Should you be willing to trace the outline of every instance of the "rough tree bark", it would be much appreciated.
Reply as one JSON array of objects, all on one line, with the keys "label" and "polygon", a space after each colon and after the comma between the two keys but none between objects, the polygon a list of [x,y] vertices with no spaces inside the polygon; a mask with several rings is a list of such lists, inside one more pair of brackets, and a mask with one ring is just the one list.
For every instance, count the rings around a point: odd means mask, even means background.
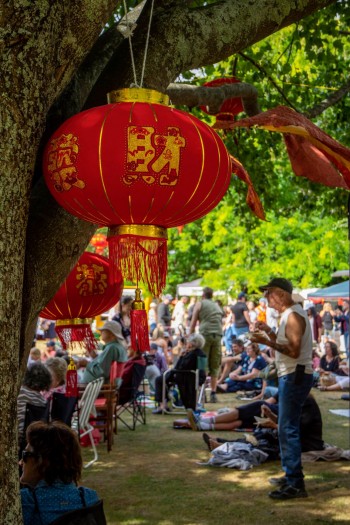
[{"label": "rough tree bark", "polygon": [[[2,6],[0,34],[0,92],[1,96],[0,115],[1,134],[0,151],[0,217],[2,228],[0,243],[0,400],[1,427],[0,446],[1,511],[0,522],[12,525],[22,523],[18,496],[18,484],[16,434],[16,399],[21,367],[25,365],[37,314],[55,292],[84,249],[94,230],[94,226],[77,220],[60,209],[49,195],[40,178],[40,164],[41,148],[47,137],[59,123],[84,107],[105,103],[106,94],[109,90],[128,85],[133,81],[127,41],[122,41],[113,28],[98,40],[102,29],[118,0],[10,0]],[[144,86],[164,91],[181,71],[216,62],[237,52],[288,25],[330,4],[336,0],[226,0],[204,7],[194,7],[182,0],[161,0],[156,2]],[[134,47],[136,70],[140,78],[150,2],[146,2],[134,34]]]}]

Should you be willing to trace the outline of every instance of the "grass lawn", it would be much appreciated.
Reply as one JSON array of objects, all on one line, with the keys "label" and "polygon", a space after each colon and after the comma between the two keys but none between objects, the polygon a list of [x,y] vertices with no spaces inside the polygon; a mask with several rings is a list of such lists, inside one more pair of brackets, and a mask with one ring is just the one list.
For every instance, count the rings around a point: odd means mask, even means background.
[{"label": "grass lawn", "polygon": [[[119,427],[112,452],[107,453],[104,443],[99,444],[99,461],[83,473],[83,484],[96,490],[103,499],[108,525],[227,525],[315,524],[350,524],[350,461],[306,463],[304,467],[309,498],[278,502],[271,500],[267,495],[271,487],[267,481],[269,477],[281,474],[279,462],[269,462],[245,472],[230,469],[202,466],[197,463],[207,461],[209,454],[199,432],[171,429],[175,415],[153,415],[147,410],[147,425],[139,425],[135,432]],[[331,414],[329,408],[349,408],[349,402],[340,400],[340,393],[320,392],[312,390],[321,407],[324,429],[324,440],[328,443],[350,450],[349,419]],[[219,395],[219,404],[206,406],[210,411],[224,406],[236,406],[242,403],[232,395]],[[241,434],[230,432],[211,432],[222,437],[239,438]],[[85,460],[91,456],[90,450],[84,449]]]}]

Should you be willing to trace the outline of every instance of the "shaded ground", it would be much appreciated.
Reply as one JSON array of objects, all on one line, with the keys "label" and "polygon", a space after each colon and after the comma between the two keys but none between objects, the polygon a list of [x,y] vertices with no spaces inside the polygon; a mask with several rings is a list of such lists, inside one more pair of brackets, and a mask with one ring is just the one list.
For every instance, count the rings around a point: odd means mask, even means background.
[{"label": "shaded ground", "polygon": [[[328,463],[322,462],[306,464],[304,468],[309,498],[285,502],[274,502],[266,496],[270,488],[267,478],[281,474],[279,462],[270,462],[246,472],[197,465],[208,460],[209,454],[199,432],[172,429],[173,416],[155,416],[148,413],[147,426],[138,426],[135,433],[121,427],[112,451],[108,454],[103,444],[99,445],[100,461],[84,473],[83,483],[97,490],[104,501],[107,520],[110,525],[247,525],[279,523],[288,524],[302,523],[311,524],[350,524],[350,462],[345,461]],[[349,420],[329,413],[329,408],[348,408],[348,402],[340,401],[340,393],[321,393],[316,390],[315,394],[320,404],[324,421],[324,440],[343,448],[350,448]],[[208,410],[223,406],[234,406],[240,403],[233,395],[221,395],[219,405],[207,405]],[[241,437],[239,433],[221,432],[222,437]],[[89,450],[84,450],[85,457],[89,457]]]}]

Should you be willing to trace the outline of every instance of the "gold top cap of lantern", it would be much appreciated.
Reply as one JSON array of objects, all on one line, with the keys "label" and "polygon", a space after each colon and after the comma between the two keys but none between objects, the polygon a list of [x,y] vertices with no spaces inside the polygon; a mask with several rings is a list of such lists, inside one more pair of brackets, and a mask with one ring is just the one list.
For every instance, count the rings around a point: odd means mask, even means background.
[{"label": "gold top cap of lantern", "polygon": [[169,105],[169,97],[165,94],[159,92],[155,90],[142,88],[126,88],[122,89],[109,92],[107,96],[108,103],[131,102],[142,102],[165,105]]}]

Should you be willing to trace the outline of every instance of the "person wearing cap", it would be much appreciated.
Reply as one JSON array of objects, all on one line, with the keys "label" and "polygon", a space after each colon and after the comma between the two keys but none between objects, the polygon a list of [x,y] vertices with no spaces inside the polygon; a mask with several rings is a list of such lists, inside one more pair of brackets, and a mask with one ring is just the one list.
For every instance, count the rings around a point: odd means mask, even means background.
[{"label": "person wearing cap", "polygon": [[88,383],[103,376],[107,382],[109,380],[110,370],[112,363],[115,362],[123,363],[127,361],[127,347],[122,332],[122,325],[116,321],[106,321],[100,330],[101,332],[101,339],[105,344],[102,351],[98,356],[88,363],[82,378],[82,383]]},{"label": "person wearing cap", "polygon": [[259,303],[257,307],[256,308],[257,317],[257,321],[261,321],[265,323],[267,322],[267,302],[266,298],[263,297],[259,299]]},{"label": "person wearing cap", "polygon": [[238,294],[238,299],[236,303],[231,308],[234,318],[233,320],[235,325],[236,335],[238,337],[248,332],[249,332],[249,327],[251,323],[250,318],[249,311],[246,302],[246,295],[243,291]]},{"label": "person wearing cap", "polygon": [[282,278],[274,278],[266,285],[259,288],[267,299],[270,307],[275,308],[281,315],[280,324],[276,334],[266,323],[256,322],[257,333],[252,333],[251,340],[255,342],[267,345],[275,350],[278,379],[279,411],[278,428],[282,467],[285,473],[283,477],[270,479],[270,483],[279,487],[268,494],[271,498],[281,500],[296,498],[307,497],[302,469],[301,456],[300,424],[302,408],[313,384],[312,355],[312,332],[306,313],[299,304],[295,304],[292,298],[293,285],[289,280]]},{"label": "person wearing cap", "polygon": [[222,327],[222,321],[224,314],[218,304],[212,300],[213,294],[213,289],[209,287],[204,287],[202,294],[202,300],[196,303],[192,317],[189,330],[190,334],[195,332],[197,321],[199,321],[199,332],[205,339],[205,344],[203,350],[207,357],[208,361],[208,372],[210,376],[211,388],[210,402],[217,403],[216,388],[217,390],[217,381],[220,370],[221,362],[221,349]]}]

